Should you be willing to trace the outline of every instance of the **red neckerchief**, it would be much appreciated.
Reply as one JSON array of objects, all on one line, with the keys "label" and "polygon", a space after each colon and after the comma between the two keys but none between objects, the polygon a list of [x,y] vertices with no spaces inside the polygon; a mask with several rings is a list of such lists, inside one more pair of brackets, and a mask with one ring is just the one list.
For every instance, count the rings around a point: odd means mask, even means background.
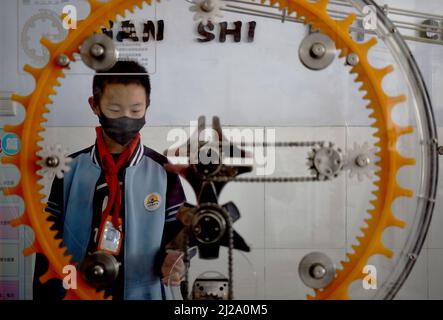
[{"label": "red neckerchief", "polygon": [[115,228],[119,230],[121,225],[120,212],[122,201],[122,192],[118,177],[119,170],[127,164],[140,142],[140,134],[138,133],[121,154],[116,164],[104,141],[102,129],[101,127],[96,127],[97,146],[100,162],[105,175],[105,179],[107,183],[109,192],[107,205],[102,215],[100,230],[102,230],[104,224],[109,215],[112,215],[112,222]]}]

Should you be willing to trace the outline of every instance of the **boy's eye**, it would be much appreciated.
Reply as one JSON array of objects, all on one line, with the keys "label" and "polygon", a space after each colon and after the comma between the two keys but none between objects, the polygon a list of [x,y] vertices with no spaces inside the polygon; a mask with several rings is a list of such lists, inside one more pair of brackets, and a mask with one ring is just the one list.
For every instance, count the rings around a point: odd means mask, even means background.
[{"label": "boy's eye", "polygon": [[109,107],[108,105],[108,110],[112,112],[118,112],[120,111],[120,107],[116,105],[110,105]]}]

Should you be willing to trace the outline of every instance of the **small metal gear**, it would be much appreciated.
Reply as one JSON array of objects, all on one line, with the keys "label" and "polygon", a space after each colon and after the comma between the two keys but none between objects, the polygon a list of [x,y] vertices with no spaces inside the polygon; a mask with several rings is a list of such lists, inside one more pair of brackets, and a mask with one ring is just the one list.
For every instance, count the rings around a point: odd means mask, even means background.
[{"label": "small metal gear", "polygon": [[61,145],[56,145],[54,146],[46,146],[38,155],[42,158],[36,163],[43,168],[39,172],[39,174],[44,175],[51,179],[53,179],[55,176],[60,179],[64,178],[64,173],[70,170],[69,164],[73,159],[67,156],[67,152],[63,149]]},{"label": "small metal gear", "polygon": [[308,155],[308,160],[307,164],[311,170],[311,173],[316,176],[320,180],[329,180],[338,177],[343,168],[344,161],[343,160],[342,151],[340,148],[336,148],[332,142],[328,144],[320,144],[314,147]]},{"label": "small metal gear", "polygon": [[344,169],[349,171],[349,177],[352,178],[357,175],[358,180],[361,181],[366,177],[370,179],[373,175],[376,169],[376,164],[379,159],[376,155],[377,149],[375,148],[371,148],[368,142],[365,142],[362,146],[354,142],[353,148],[347,152],[345,156],[345,160]]},{"label": "small metal gear", "polygon": [[49,57],[49,52],[45,46],[41,46],[42,50],[40,55],[35,48],[32,48],[31,43],[36,39],[30,35],[30,30],[36,28],[37,26],[36,22],[39,21],[44,22],[48,20],[51,22],[51,26],[57,30],[56,32],[50,34],[46,33],[45,36],[55,42],[61,41],[66,37],[67,31],[63,27],[61,20],[55,11],[46,9],[39,9],[38,13],[32,16],[27,20],[22,29],[20,38],[21,40],[21,46],[25,53],[32,61],[34,63],[38,65],[45,65]]},{"label": "small metal gear", "polygon": [[223,4],[221,0],[193,0],[194,5],[190,7],[190,11],[195,12],[194,16],[194,20],[200,23],[200,21],[203,25],[207,25],[210,22],[217,22],[219,18],[223,16],[221,13],[221,9],[223,9],[225,5]]}]

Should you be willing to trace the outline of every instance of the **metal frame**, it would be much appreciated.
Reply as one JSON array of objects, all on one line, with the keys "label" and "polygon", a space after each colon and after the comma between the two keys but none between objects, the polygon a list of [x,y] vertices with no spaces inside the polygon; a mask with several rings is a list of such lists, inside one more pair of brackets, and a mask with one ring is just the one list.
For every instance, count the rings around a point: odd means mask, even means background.
[{"label": "metal frame", "polygon": [[[399,29],[414,31],[419,34],[425,32],[430,32],[439,34],[439,39],[431,39],[417,35],[417,36],[402,34],[403,38],[407,40],[431,44],[443,45],[443,15],[432,14],[391,7],[385,4],[382,8],[386,16],[390,18],[394,26]],[[246,0],[222,0],[225,4],[225,8],[221,8],[222,11],[272,19],[278,20],[283,23],[288,22],[303,23],[303,19],[299,19],[292,16],[288,15],[286,10],[280,11],[276,7],[258,2],[253,2]],[[332,8],[328,9],[329,14],[334,18],[344,18],[350,11],[346,11],[346,8],[352,9],[353,7],[348,0],[330,0],[330,5],[342,7],[345,10],[336,10]],[[388,16],[392,16],[423,19],[422,23],[406,21],[396,20]],[[354,32],[375,35],[375,31],[367,30],[361,27],[351,27],[350,30]],[[425,20],[433,20],[440,22],[440,26],[430,26],[424,23]],[[195,3],[191,0],[183,0],[191,4]],[[358,15],[360,22],[363,17],[362,15]]]}]

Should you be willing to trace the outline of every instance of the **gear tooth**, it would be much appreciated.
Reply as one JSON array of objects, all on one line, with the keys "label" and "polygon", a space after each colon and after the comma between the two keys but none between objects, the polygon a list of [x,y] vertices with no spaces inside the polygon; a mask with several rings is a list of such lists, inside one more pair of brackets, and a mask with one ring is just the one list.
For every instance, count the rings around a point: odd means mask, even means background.
[{"label": "gear tooth", "polygon": [[62,249],[63,255],[69,259],[70,260],[72,260],[73,256],[70,253],[68,248],[67,247],[63,247]]},{"label": "gear tooth", "polygon": [[[36,195],[36,199],[39,200],[40,203],[43,203],[46,196],[43,194],[37,193]],[[38,174],[34,174],[37,176],[38,176]]]},{"label": "gear tooth", "polygon": [[367,93],[363,96],[363,100],[372,100],[372,96],[369,92],[365,92]]},{"label": "gear tooth", "polygon": [[57,48],[57,44],[51,41],[47,38],[46,37],[42,37],[40,41],[41,44],[47,48],[51,55],[51,57],[53,57],[55,52]]},{"label": "gear tooth", "polygon": [[43,70],[42,68],[36,68],[28,64],[26,64],[23,68],[24,71],[31,74],[34,78],[37,82]]},{"label": "gear tooth", "polygon": [[43,105],[42,108],[43,113],[48,113],[48,115],[50,111],[49,108],[45,105]]},{"label": "gear tooth", "polygon": [[350,264],[350,261],[341,261],[340,263],[343,269],[343,270],[347,269]]},{"label": "gear tooth", "polygon": [[397,227],[403,229],[406,227],[406,222],[395,217],[391,211],[390,217],[389,215],[388,223],[390,226]]},{"label": "gear tooth", "polygon": [[21,225],[25,225],[30,226],[30,224],[28,216],[25,214],[24,214],[19,217],[20,218],[13,219],[10,221],[10,225],[13,227],[17,227]]},{"label": "gear tooth", "polygon": [[392,250],[386,247],[380,242],[376,245],[376,252],[388,258],[392,258],[394,254]]},{"label": "gear tooth", "polygon": [[411,126],[407,126],[403,127],[396,127],[396,134],[399,136],[410,134],[414,132],[414,128]]},{"label": "gear tooth", "polygon": [[387,97],[387,100],[386,105],[390,108],[392,108],[398,104],[402,103],[406,101],[406,96],[404,95],[398,95],[400,96],[391,97]]},{"label": "gear tooth", "polygon": [[44,139],[41,135],[37,135],[35,139],[37,142],[45,140]]},{"label": "gear tooth", "polygon": [[37,252],[35,250],[32,246],[29,247],[25,248],[22,253],[23,253],[23,256],[26,257],[27,257]]},{"label": "gear tooth", "polygon": [[372,199],[369,203],[374,207],[376,207],[378,203],[378,202],[375,198],[373,201]]},{"label": "gear tooth", "polygon": [[44,284],[45,283],[51,279],[54,278],[59,278],[58,274],[49,267],[45,274],[41,275],[39,279],[40,283]]},{"label": "gear tooth", "polygon": [[[135,6],[136,6],[141,9],[142,9],[143,4],[144,0],[137,0],[135,4]],[[150,4],[151,4],[151,0],[147,0],[147,3]],[[157,0],[158,3],[160,3],[160,0]]]},{"label": "gear tooth", "polygon": [[31,99],[31,95],[24,96],[16,94],[12,94],[11,96],[11,100],[17,102],[18,102],[24,106],[26,108],[27,108],[29,104]]},{"label": "gear tooth", "polygon": [[46,123],[48,120],[49,112],[47,111],[46,110],[44,114],[42,114],[42,117]]},{"label": "gear tooth", "polygon": [[271,6],[275,6],[275,4],[279,1],[277,0],[269,0]]},{"label": "gear tooth", "polygon": [[394,193],[396,197],[406,197],[411,198],[413,195],[414,194],[412,190],[400,187],[397,183],[397,186],[395,188]]},{"label": "gear tooth", "polygon": [[23,190],[21,185],[20,182],[17,186],[6,188],[3,189],[4,194],[8,196],[13,195],[17,195],[22,197],[23,195]]},{"label": "gear tooth", "polygon": [[399,167],[408,166],[412,166],[416,164],[416,159],[414,158],[410,158],[401,156],[396,150],[395,154],[397,162]]},{"label": "gear tooth", "polygon": [[[11,164],[17,166],[15,167],[19,167],[19,164],[20,160],[19,155],[14,155],[16,156],[8,156],[0,158],[0,163],[5,164]],[[11,188],[6,188],[9,189]]]},{"label": "gear tooth", "polygon": [[54,241],[57,246],[60,247],[63,241],[62,239],[55,239]]},{"label": "gear tooth", "polygon": [[369,90],[369,84],[365,83],[367,82],[362,82],[362,83],[358,89],[358,91],[364,92],[368,93],[366,92],[369,92],[370,88]]},{"label": "gear tooth", "polygon": [[296,18],[298,18],[298,16],[296,10],[289,4],[287,4],[287,11],[288,15],[292,15],[292,14],[296,13]]},{"label": "gear tooth", "polygon": [[[381,121],[378,115],[376,115],[375,120],[373,124],[371,124],[371,127],[375,128],[379,128],[381,125]],[[383,138],[382,137],[381,134],[383,134],[379,131],[378,131],[374,133],[373,136],[379,139]],[[376,146],[381,147],[381,144],[379,140],[377,143],[375,143]]]},{"label": "gear tooth", "polygon": [[[360,230],[364,235],[366,235],[368,230],[369,230],[369,226],[364,226],[366,227],[361,227]],[[372,210],[371,210],[368,211],[372,216],[374,211]]]},{"label": "gear tooth", "polygon": [[[61,79],[66,77],[65,73],[64,73],[60,70],[59,74],[58,74],[56,79],[60,79]],[[70,70],[70,67],[69,66],[64,69]],[[55,80],[59,83],[61,83],[57,80]]]},{"label": "gear tooth", "polygon": [[380,69],[375,69],[375,71],[380,79],[384,78],[387,75],[393,72],[394,70],[394,69],[393,65],[389,65],[385,67]]},{"label": "gear tooth", "polygon": [[[5,132],[14,133],[18,136],[22,136],[22,133],[24,129],[24,123],[22,123],[18,125],[7,125],[3,128]],[[5,159],[5,157],[1,158],[0,159]]]},{"label": "gear tooth", "polygon": [[357,76],[354,81],[356,83],[364,82],[364,78],[362,74],[358,73],[355,72],[354,70],[355,66],[351,69],[352,73],[353,73],[357,74]]},{"label": "gear tooth", "polygon": [[34,246],[35,245],[32,245],[28,247],[23,250],[23,256],[27,257],[33,254],[38,252]]},{"label": "gear tooth", "polygon": [[367,42],[360,44],[360,46],[365,53],[366,53],[374,46],[378,43],[378,41],[376,37],[371,37]]},{"label": "gear tooth", "polygon": [[287,6],[287,0],[279,0],[278,2],[278,6],[279,10],[282,10],[286,8]]},{"label": "gear tooth", "polygon": [[[344,30],[349,30],[349,29],[356,19],[357,17],[358,16],[354,13],[350,13],[345,19],[341,20],[336,20],[337,24]],[[345,55],[347,55],[346,53]],[[343,56],[344,58],[344,55]]]},{"label": "gear tooth", "polygon": [[52,87],[47,89],[49,90],[47,91],[48,95],[55,95],[56,93],[55,89]]},{"label": "gear tooth", "polygon": [[378,220],[374,218],[377,216],[377,212],[374,210],[368,210],[368,213],[373,217],[364,220],[367,225],[367,227],[363,227],[365,230],[365,234],[366,234],[368,230],[374,227],[378,222]]},{"label": "gear tooth", "polygon": [[346,252],[346,258],[349,260],[347,261],[352,261],[354,259],[355,255],[355,253],[352,253],[348,252],[347,254]]},{"label": "gear tooth", "polygon": [[[41,183],[38,182],[36,185],[37,189],[38,192],[39,190],[39,192],[45,189],[45,186]],[[42,195],[44,196],[43,193]]]},{"label": "gear tooth", "polygon": [[380,207],[379,206],[378,202],[375,207],[374,205],[374,208],[370,209],[367,210],[367,212],[370,216],[375,217],[376,217],[378,213],[376,208]]}]

